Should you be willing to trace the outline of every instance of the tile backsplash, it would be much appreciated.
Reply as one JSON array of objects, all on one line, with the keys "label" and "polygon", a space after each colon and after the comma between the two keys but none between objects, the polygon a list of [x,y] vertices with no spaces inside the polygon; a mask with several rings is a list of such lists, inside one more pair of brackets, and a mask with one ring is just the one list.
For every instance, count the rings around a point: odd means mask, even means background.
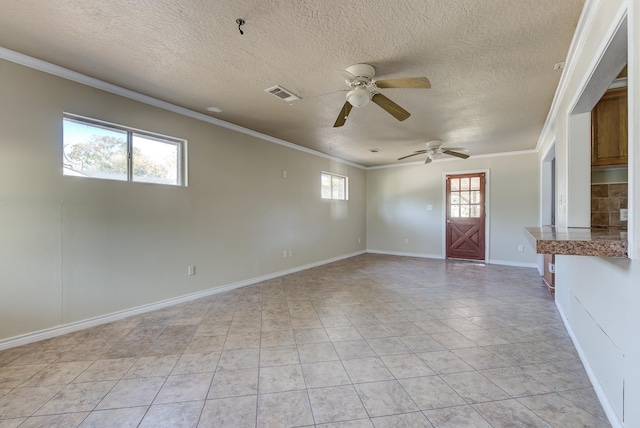
[{"label": "tile backsplash", "polygon": [[591,227],[619,227],[626,230],[627,225],[627,221],[620,221],[620,208],[627,208],[628,200],[628,183],[614,183],[612,184],[592,184],[591,189]]}]

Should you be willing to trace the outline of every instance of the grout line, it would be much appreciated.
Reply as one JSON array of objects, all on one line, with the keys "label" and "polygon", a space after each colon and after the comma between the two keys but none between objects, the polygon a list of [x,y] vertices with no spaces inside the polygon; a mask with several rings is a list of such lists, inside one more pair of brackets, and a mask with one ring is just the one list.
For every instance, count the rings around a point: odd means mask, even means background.
[{"label": "grout line", "polygon": [[[303,365],[301,357],[300,347],[303,343],[299,344],[296,340],[294,325],[290,325],[290,330],[293,337],[294,345],[284,345],[285,347],[295,346],[298,358],[297,366],[300,367],[302,378],[303,376],[304,389],[306,392],[306,398],[314,424],[317,422],[314,410],[311,404],[310,393],[312,390],[337,387],[345,387],[350,386],[352,390],[356,393],[361,404],[367,415],[367,420],[371,421],[375,418],[368,414],[363,400],[356,388],[359,385],[384,382],[394,382],[399,384],[401,391],[408,396],[423,416],[429,420],[426,414],[427,410],[421,410],[416,400],[407,390],[402,383],[403,380],[408,379],[417,379],[424,376],[404,377],[399,378],[391,369],[390,365],[383,360],[384,357],[399,355],[409,355],[413,357],[417,357],[425,367],[427,367],[433,374],[428,375],[428,377],[436,377],[455,392],[457,396],[461,397],[466,404],[462,405],[445,406],[436,408],[435,410],[446,408],[452,408],[464,406],[467,407],[471,407],[482,419],[489,421],[474,405],[478,404],[515,400],[519,403],[527,408],[529,408],[519,401],[528,397],[544,396],[554,394],[560,395],[570,402],[574,404],[575,408],[588,413],[592,415],[593,417],[598,418],[599,416],[590,412],[568,398],[563,396],[561,391],[557,391],[550,387],[551,391],[537,394],[535,393],[528,393],[524,395],[518,396],[513,395],[505,391],[505,393],[509,398],[494,400],[484,401],[481,403],[470,403],[469,400],[466,400],[446,382],[444,380],[441,376],[445,376],[455,373],[460,373],[461,375],[465,373],[477,373],[484,377],[492,384],[504,391],[500,386],[496,384],[490,379],[484,375],[483,371],[488,370],[495,370],[496,368],[492,366],[484,369],[474,369],[468,372],[464,371],[460,372],[444,373],[441,374],[435,371],[420,355],[441,352],[449,353],[451,355],[455,355],[463,361],[466,359],[456,355],[457,350],[473,349],[477,349],[481,354],[485,351],[502,359],[495,351],[499,350],[501,346],[516,347],[513,349],[524,349],[521,347],[534,346],[532,347],[539,346],[546,343],[550,347],[556,347],[559,351],[564,352],[564,346],[572,345],[569,338],[565,336],[563,337],[557,337],[562,332],[552,327],[557,324],[561,324],[555,321],[547,324],[551,327],[546,327],[538,329],[529,330],[530,338],[535,338],[535,340],[524,341],[515,343],[509,342],[503,345],[492,345],[484,346],[476,344],[478,346],[467,348],[460,348],[450,349],[446,348],[441,351],[427,351],[417,352],[407,346],[407,349],[402,351],[405,353],[397,354],[393,353],[389,354],[388,352],[394,352],[394,350],[385,350],[387,345],[391,339],[397,339],[404,343],[401,337],[411,337],[409,336],[401,336],[390,331],[390,336],[376,337],[365,338],[360,329],[365,329],[367,324],[359,324],[360,328],[353,321],[359,319],[358,313],[352,316],[356,317],[353,319],[345,313],[346,308],[344,304],[338,304],[337,299],[337,295],[330,297],[334,292],[345,291],[354,292],[355,289],[359,292],[367,292],[372,293],[369,299],[365,302],[354,302],[353,305],[362,305],[369,312],[373,313],[377,310],[385,306],[397,308],[401,302],[410,302],[416,295],[412,292],[406,293],[402,293],[402,289],[395,285],[392,287],[382,286],[384,285],[365,286],[361,285],[361,281],[366,281],[370,278],[373,279],[375,275],[371,274],[365,278],[363,277],[356,280],[349,280],[347,285],[343,284],[337,285],[334,286],[334,280],[325,280],[325,284],[328,284],[326,295],[319,295],[318,300],[315,300],[311,290],[316,286],[316,282],[302,283],[297,281],[291,282],[291,288],[280,285],[278,289],[282,289],[283,291],[296,292],[296,296],[302,296],[302,295],[306,296],[306,302],[310,305],[308,309],[312,310],[315,315],[320,322],[321,327],[313,327],[324,332],[329,338],[329,342],[320,342],[323,343],[329,343],[333,351],[337,357],[337,360],[328,360],[334,362],[339,361],[343,371],[345,372],[349,383],[342,385],[333,385],[316,388],[310,388],[302,368]],[[219,366],[222,355],[225,351],[225,347],[234,321],[237,323],[245,322],[243,316],[248,315],[253,320],[251,312],[255,305],[257,310],[258,303],[252,299],[258,295],[258,286],[261,299],[259,303],[260,307],[260,320],[259,324],[260,326],[259,333],[258,360],[257,373],[258,371],[257,388],[258,388],[255,395],[255,403],[256,409],[255,413],[256,425],[260,414],[259,410],[260,386],[260,374],[262,367],[260,363],[260,359],[263,349],[263,333],[272,333],[270,332],[263,332],[262,329],[264,321],[263,317],[265,314],[265,301],[272,300],[268,297],[271,296],[270,291],[264,284],[266,284],[266,282],[260,285],[256,285],[256,289],[249,289],[247,294],[238,290],[238,291],[231,292],[230,296],[234,296],[238,297],[234,300],[233,307],[233,314],[228,321],[211,321],[214,325],[220,322],[226,327],[226,331],[224,334],[224,340],[219,351],[192,351],[188,353],[216,352],[218,360],[209,383],[209,387],[204,398],[204,403],[197,418],[198,422],[202,419],[207,401],[208,394],[212,387],[216,373],[219,373]],[[352,359],[350,358],[344,359],[337,351],[335,344],[339,342],[345,342],[343,341],[333,341],[329,336],[328,331],[332,331],[336,333],[351,333],[346,330],[339,330],[343,328],[350,328],[359,333],[362,338],[354,340],[362,341],[362,343],[366,344],[374,350],[375,355],[365,358],[375,358],[381,362],[383,367],[390,372],[392,377],[391,379],[370,381],[366,380],[365,382],[355,383],[346,369],[345,362]],[[163,328],[158,331],[154,336],[154,341],[158,340],[167,329],[168,327],[173,325],[179,319],[187,316],[192,317],[200,316],[203,313],[198,325],[194,324],[195,331],[191,334],[189,342],[180,354],[176,354],[177,356],[176,360],[170,369],[168,375],[166,375],[164,381],[156,393],[150,405],[147,405],[142,419],[148,415],[154,400],[156,400],[162,390],[166,385],[170,376],[171,376],[177,365],[181,357],[187,353],[186,351],[196,337],[195,334],[200,326],[204,325],[207,316],[216,314],[217,308],[213,303],[209,303],[204,310],[201,303],[192,302],[182,304],[175,307],[179,312],[170,315],[170,319],[166,317],[166,321],[172,321],[165,324],[164,322],[157,325],[162,325]],[[527,318],[535,312],[535,307],[531,306],[544,296],[537,297],[538,300],[530,300],[532,295],[526,294],[527,299],[526,304],[513,309],[515,315],[518,321],[516,323],[510,322],[508,326],[495,328],[505,328],[515,332],[525,327],[535,326],[535,319],[531,319],[526,322]],[[580,361],[576,355],[572,358],[563,358],[565,357],[564,353],[559,354],[562,358],[558,359],[548,359],[541,363],[520,364],[516,361],[512,359],[503,361],[507,364],[503,367],[513,367],[521,371],[520,367],[528,365],[534,366],[539,365],[549,365],[553,367],[555,363],[559,365],[558,371],[565,367],[566,374],[572,374],[574,366],[570,361]],[[77,339],[79,339],[83,336],[71,336],[58,343],[49,341],[47,343],[47,348],[58,346],[65,349],[68,348],[63,355],[65,355],[83,343],[89,343],[91,336],[87,336],[81,341],[77,343],[73,342]],[[319,309],[322,313],[323,308],[334,308],[336,313],[338,313],[345,316],[349,323],[350,324],[347,326],[326,327],[325,323],[333,324],[331,315],[324,314],[325,322],[322,322],[322,320],[318,314]],[[151,348],[154,342],[153,341],[148,345],[135,357],[135,361],[131,365],[119,379],[115,380],[114,384],[111,388],[94,407],[93,412],[95,409],[114,388],[120,382],[126,377],[127,373],[130,373],[133,368],[144,356],[145,351]],[[125,324],[126,329],[121,330],[129,334],[142,326],[146,319],[152,319],[151,313],[148,317],[138,316],[131,319],[139,322],[135,325],[131,327],[131,323]],[[285,311],[290,321],[292,318],[292,310],[293,306],[289,303],[294,302],[302,301],[297,299],[290,301],[285,298],[285,300],[287,307],[280,306],[276,309],[274,314],[280,314],[284,315]],[[385,322],[378,320],[378,323],[382,326],[387,326],[399,322],[410,323],[417,327],[420,320],[411,321],[405,318],[405,321],[396,321],[394,318]],[[107,351],[105,351],[90,362],[91,364],[76,376],[73,380],[62,387],[63,389],[72,384],[74,380],[80,376],[90,368],[93,363],[100,360]],[[445,297],[446,290],[449,290],[453,284],[449,281],[437,290],[437,297]],[[212,302],[217,301],[222,302],[226,305],[230,306],[224,297],[204,297],[200,302]],[[420,281],[413,280],[408,277],[402,281],[408,281],[411,285],[412,289],[417,288],[424,288],[424,285],[420,285]],[[455,294],[450,294],[448,298],[444,300],[450,303],[456,303],[452,301],[459,298],[464,298],[458,290]],[[510,307],[510,306],[515,295],[507,299],[501,300],[499,305],[504,308]],[[566,391],[593,389],[592,385],[586,385],[583,387],[574,387]],[[377,343],[381,346],[385,347],[385,349],[380,349],[377,351],[370,345],[370,341]],[[506,311],[501,311],[501,315],[505,320],[509,321],[509,312],[505,310]],[[106,342],[106,343],[115,344],[127,335],[122,335],[119,339]],[[331,305],[323,299],[327,296],[333,300],[334,305]],[[525,373],[525,375],[546,387],[545,383],[541,382],[529,375]],[[56,361],[63,357],[59,357],[48,365],[42,370],[46,370],[47,367],[51,367]],[[484,299],[488,296],[479,294],[473,298]],[[402,412],[384,416],[398,416],[409,412]],[[328,361],[314,361],[305,364],[324,363]],[[497,309],[492,307],[488,307],[482,310],[494,311]],[[484,329],[480,328],[480,330],[492,332],[495,329],[489,328]],[[224,310],[224,314],[221,318],[228,319],[228,313]],[[464,319],[478,317],[477,315],[466,317],[458,317]],[[534,414],[544,420],[544,419],[533,410],[528,409]],[[427,337],[431,338],[432,336],[421,329],[420,329]],[[34,351],[28,351],[21,355],[25,355],[29,352],[35,352],[38,348],[34,346]],[[455,329],[452,329],[454,333],[462,334],[462,332]],[[427,320],[443,320],[440,318],[435,318],[431,317]],[[283,345],[276,340],[276,347],[280,347]],[[268,394],[276,394],[282,392],[289,392],[287,391],[278,391]],[[0,369],[6,367],[8,363],[4,362]],[[276,330],[273,337],[278,337],[277,333],[281,330]],[[376,264],[380,264],[380,259],[376,257]],[[427,312],[431,309],[416,309]],[[19,356],[9,360],[9,362],[21,357]],[[254,394],[243,394],[242,396],[252,396]],[[332,314],[335,312],[331,309],[327,313]],[[570,363],[563,364],[559,364],[563,361],[567,361]],[[545,335],[549,335],[548,340],[544,340]],[[545,308],[543,308],[543,312],[550,312]],[[469,390],[475,393],[479,391],[471,389]],[[438,312],[439,315],[446,315],[441,312]],[[29,361],[29,364],[34,364],[34,361]],[[100,331],[98,326],[95,331]],[[44,407],[50,400],[43,404]],[[525,312],[525,317],[522,316],[523,312]],[[356,420],[355,417],[349,420]],[[403,327],[403,325],[398,325],[398,327]],[[307,318],[306,315],[301,318]],[[223,335],[214,335],[218,337]],[[3,355],[0,351],[0,357]],[[144,406],[135,406],[139,408]],[[543,303],[548,304],[545,300]],[[465,290],[469,290],[468,286]],[[435,308],[439,310],[443,308]],[[188,332],[184,332],[185,336]],[[210,336],[202,336],[206,338]],[[375,341],[379,339],[379,343]],[[473,357],[473,353],[469,355]],[[184,402],[179,400],[176,402]],[[316,302],[315,305],[311,302]],[[354,339],[349,339],[350,342]],[[37,375],[35,373],[32,377]],[[145,327],[151,326],[150,324]],[[292,276],[293,279],[296,276]],[[456,284],[458,287],[460,284]],[[476,305],[474,308],[478,308]],[[78,352],[81,352],[79,348]],[[24,382],[29,381],[27,380],[23,381]],[[41,373],[42,371],[36,372]]]}]

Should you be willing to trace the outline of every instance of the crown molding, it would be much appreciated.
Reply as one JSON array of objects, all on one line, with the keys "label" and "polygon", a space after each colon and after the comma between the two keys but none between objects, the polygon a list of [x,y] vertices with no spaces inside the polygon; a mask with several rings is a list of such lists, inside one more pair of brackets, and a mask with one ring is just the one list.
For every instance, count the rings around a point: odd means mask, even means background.
[{"label": "crown molding", "polygon": [[309,154],[327,159],[361,169],[366,169],[365,166],[329,155],[301,146],[231,123],[146,95],[112,84],[103,81],[45,61],[37,59],[21,53],[0,47],[0,58],[5,60],[50,74],[68,80],[101,90],[181,115],[205,122],[273,143]]}]

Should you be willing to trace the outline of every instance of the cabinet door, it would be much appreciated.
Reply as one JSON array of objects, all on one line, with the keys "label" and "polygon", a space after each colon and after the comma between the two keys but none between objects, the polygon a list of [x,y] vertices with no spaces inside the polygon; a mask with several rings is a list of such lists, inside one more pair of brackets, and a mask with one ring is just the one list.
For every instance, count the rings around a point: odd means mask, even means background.
[{"label": "cabinet door", "polygon": [[627,149],[628,145],[627,128],[627,87],[608,90],[592,111],[592,166],[597,167],[618,166],[627,165]]}]

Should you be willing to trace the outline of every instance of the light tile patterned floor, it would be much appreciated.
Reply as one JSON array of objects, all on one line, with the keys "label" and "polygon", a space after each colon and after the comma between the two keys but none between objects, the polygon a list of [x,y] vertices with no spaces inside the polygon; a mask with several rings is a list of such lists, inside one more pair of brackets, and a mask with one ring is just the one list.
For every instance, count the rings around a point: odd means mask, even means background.
[{"label": "light tile patterned floor", "polygon": [[607,427],[608,423],[547,290],[535,269],[367,254],[262,283],[33,344],[0,352],[0,427],[298,427],[421,427]]}]

